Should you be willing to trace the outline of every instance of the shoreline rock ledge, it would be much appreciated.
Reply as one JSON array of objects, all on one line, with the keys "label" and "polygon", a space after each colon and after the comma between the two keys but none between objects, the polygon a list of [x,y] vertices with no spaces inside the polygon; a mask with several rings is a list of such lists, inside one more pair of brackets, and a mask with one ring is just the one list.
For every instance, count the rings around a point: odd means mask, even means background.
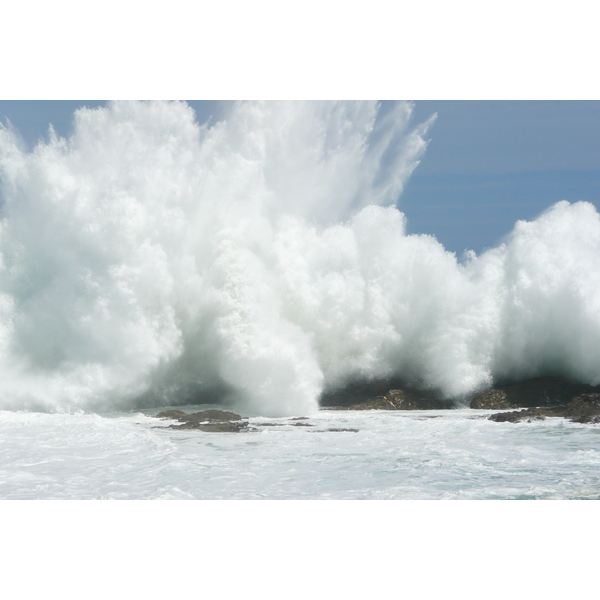
[{"label": "shoreline rock ledge", "polygon": [[562,417],[577,423],[600,423],[600,387],[574,382],[562,377],[541,377],[488,389],[475,396],[470,403],[470,408],[511,411],[492,414],[487,419],[497,422],[514,422],[542,420],[548,417]]},{"label": "shoreline rock ledge", "polygon": [[437,410],[454,408],[454,403],[450,400],[444,400],[430,390],[422,390],[404,387],[401,382],[390,380],[382,380],[370,382],[356,382],[334,391],[324,393],[320,400],[320,408],[339,410]]},{"label": "shoreline rock ledge", "polygon": [[498,422],[520,422],[526,420],[529,422],[536,420],[543,420],[547,417],[563,417],[573,422],[585,424],[590,423],[595,424],[600,423],[600,393],[591,393],[587,394],[583,394],[571,400],[567,404],[556,406],[544,406],[536,408],[528,408],[517,411],[503,412],[490,415],[487,419]]},{"label": "shoreline rock ledge", "polygon": [[564,405],[580,395],[600,392],[600,386],[594,386],[578,383],[559,376],[545,376],[503,385],[498,385],[483,391],[475,396],[470,403],[470,408],[477,409],[494,409],[529,408],[557,406]]},{"label": "shoreline rock ledge", "polygon": [[430,410],[447,409],[452,407],[451,403],[442,401],[419,392],[397,388],[398,389],[391,389],[383,396],[378,397],[362,402],[354,403],[347,406],[343,406],[331,407],[337,410]]},{"label": "shoreline rock ledge", "polygon": [[[545,376],[492,387],[477,394],[470,400],[469,407],[473,409],[480,409],[504,411],[488,416],[490,420],[500,422],[513,422],[542,420],[550,416],[566,418],[578,423],[600,423],[600,386],[594,386],[578,383],[559,376]],[[430,390],[421,390],[402,387],[402,382],[390,380],[369,382],[356,382],[336,391],[323,394],[320,403],[321,407],[331,410],[430,410],[453,409],[456,405],[451,399],[444,399]]]}]

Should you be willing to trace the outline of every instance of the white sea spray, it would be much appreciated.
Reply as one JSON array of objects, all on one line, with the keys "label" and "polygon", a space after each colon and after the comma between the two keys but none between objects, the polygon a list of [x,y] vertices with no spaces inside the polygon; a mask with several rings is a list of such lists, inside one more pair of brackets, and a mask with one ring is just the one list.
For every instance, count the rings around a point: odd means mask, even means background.
[{"label": "white sea spray", "polygon": [[560,374],[593,384],[600,383],[600,217],[592,204],[560,202],[532,222],[518,222],[504,244],[462,264],[430,235],[406,235],[404,215],[395,207],[403,186],[425,151],[429,122],[413,126],[409,102],[383,106],[372,102],[245,102],[233,104],[221,122],[200,126],[188,104],[165,102],[118,102],[101,109],[76,111],[72,135],[64,140],[52,132],[29,153],[8,126],[0,129],[1,228],[0,233],[0,407],[53,410],[126,406],[140,398],[165,403],[217,390],[253,413],[273,415],[306,414],[316,411],[320,393],[354,378],[395,377],[437,389],[447,397],[460,397],[502,378]]}]

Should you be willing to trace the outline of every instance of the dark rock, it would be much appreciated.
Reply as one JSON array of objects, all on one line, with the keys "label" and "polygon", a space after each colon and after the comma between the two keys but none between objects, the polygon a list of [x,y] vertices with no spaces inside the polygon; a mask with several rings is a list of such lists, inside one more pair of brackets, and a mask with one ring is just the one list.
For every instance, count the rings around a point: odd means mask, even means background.
[{"label": "dark rock", "polygon": [[586,416],[573,417],[569,419],[573,422],[585,424],[596,424],[600,423],[600,415],[596,415],[592,416],[588,415]]},{"label": "dark rock", "polygon": [[400,386],[389,380],[357,381],[346,385],[342,388],[327,391],[323,393],[320,399],[320,405],[323,407],[349,407],[347,406],[373,401],[384,396],[391,388]]},{"label": "dark rock", "polygon": [[332,407],[340,410],[433,410],[450,408],[450,404],[437,399],[425,392],[401,389],[389,389],[384,396],[374,398],[361,402],[351,403],[345,406]]},{"label": "dark rock", "polygon": [[177,410],[168,410],[157,413],[156,418],[177,420],[182,424],[178,425],[171,425],[170,428],[175,429],[193,429],[211,432],[239,432],[247,429],[248,425],[246,420],[242,420],[241,416],[233,412],[217,410],[209,410],[193,413],[187,413]]},{"label": "dark rock", "polygon": [[328,428],[326,429],[321,429],[311,430],[312,433],[339,432],[351,432],[355,433],[360,431],[359,430],[354,428]]},{"label": "dark rock", "polygon": [[359,430],[354,428],[330,428],[325,431],[329,432],[359,432]]},{"label": "dark rock", "polygon": [[320,399],[320,405],[327,408],[353,410],[408,410],[447,409],[452,407],[452,403],[441,400],[434,391],[409,388],[401,381],[388,379],[390,380],[362,381],[354,382],[340,389],[325,392]]},{"label": "dark rock", "polygon": [[519,382],[495,386],[476,396],[471,402],[471,408],[488,408],[478,404],[481,397],[481,405],[488,398],[499,401],[505,401],[509,406],[489,406],[490,409],[519,407],[526,408],[559,406],[565,404],[577,396],[600,391],[600,388],[574,382],[563,377],[551,376],[547,377],[540,377]]},{"label": "dark rock", "polygon": [[505,391],[501,389],[491,388],[479,394],[471,400],[470,408],[475,409],[489,409],[498,410],[514,408],[516,407],[507,401],[507,395]]},{"label": "dark rock", "polygon": [[397,410],[397,409],[394,403],[382,397],[363,402],[349,405],[350,406],[336,407],[340,410]]},{"label": "dark rock", "polygon": [[595,416],[600,415],[600,393],[590,393],[586,394],[583,394],[574,398],[565,406],[564,415],[566,417],[574,417]]},{"label": "dark rock", "polygon": [[381,399],[385,402],[389,403],[394,410],[418,410],[422,399],[417,394],[406,391],[402,389],[392,389]]},{"label": "dark rock", "polygon": [[[433,390],[424,390],[412,388],[397,380],[379,380],[354,382],[341,389],[325,392],[320,399],[321,407],[358,410],[434,410],[453,408],[452,400],[444,399]],[[476,395],[470,402],[470,408],[499,410],[515,408],[531,408],[543,406],[559,406],[582,394],[600,392],[600,386],[595,387],[575,382],[559,376],[548,376],[530,379],[518,382],[497,385]]]},{"label": "dark rock", "polygon": [[184,422],[204,422],[208,421],[213,422],[221,422],[242,420],[241,416],[233,412],[217,410],[209,410],[192,413],[188,413],[178,410],[168,410],[159,413],[155,416],[158,418],[178,420]]},{"label": "dark rock", "polygon": [[191,422],[189,423],[184,423],[181,425],[172,425],[168,428],[175,429],[188,430],[192,429],[207,432],[230,432],[235,433],[247,430],[248,426],[246,422],[224,422],[198,423]]},{"label": "dark rock", "polygon": [[233,421],[237,421],[243,419],[240,415],[229,411],[213,410],[208,410],[189,414],[185,418],[187,422],[191,420],[199,422],[206,421],[218,422]]},{"label": "dark rock", "polygon": [[583,423],[596,423],[600,422],[600,393],[587,393],[576,397],[566,404],[562,406],[552,407],[547,410],[547,413],[552,416],[564,417],[569,419],[574,422]]},{"label": "dark rock", "polygon": [[489,419],[496,422],[519,422],[525,420],[529,422],[537,420],[544,420],[546,417],[539,409],[524,409],[520,411],[516,411],[497,413],[490,416]]},{"label": "dark rock", "polygon": [[525,419],[532,420],[543,419],[547,416],[556,417],[563,417],[578,423],[600,423],[600,393],[586,393],[574,398],[567,403],[563,405],[524,409],[520,411],[497,413],[489,417],[490,420],[501,422],[517,422]]},{"label": "dark rock", "polygon": [[[270,422],[258,423],[254,423],[255,426],[260,427],[280,427],[288,425],[298,427],[311,427],[315,426],[309,423],[301,422],[300,423],[298,418],[290,419],[290,420],[295,422],[289,423],[276,423]],[[300,419],[308,419],[308,417],[303,417]]]}]

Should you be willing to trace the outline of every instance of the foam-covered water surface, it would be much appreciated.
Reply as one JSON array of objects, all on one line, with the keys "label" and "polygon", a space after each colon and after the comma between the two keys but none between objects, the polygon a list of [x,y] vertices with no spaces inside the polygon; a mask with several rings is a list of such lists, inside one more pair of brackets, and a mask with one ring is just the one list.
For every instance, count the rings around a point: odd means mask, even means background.
[{"label": "foam-covered water surface", "polygon": [[[443,411],[382,412],[322,411],[303,422],[313,426],[297,426],[287,418],[267,420],[281,426],[260,426],[266,419],[252,416],[250,423],[259,430],[239,433],[212,433],[165,428],[170,423],[139,412],[107,415],[0,412],[0,497],[6,499],[455,499],[598,499],[600,495],[600,426],[576,424],[557,418],[529,423],[495,423],[484,418],[490,412],[462,409]],[[355,431],[330,431],[334,429],[359,429]]]}]

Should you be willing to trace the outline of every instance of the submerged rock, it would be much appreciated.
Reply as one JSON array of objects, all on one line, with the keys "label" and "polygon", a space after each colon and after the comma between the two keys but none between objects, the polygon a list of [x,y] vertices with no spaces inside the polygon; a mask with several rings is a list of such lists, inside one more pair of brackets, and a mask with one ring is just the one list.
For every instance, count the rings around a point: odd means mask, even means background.
[{"label": "submerged rock", "polygon": [[489,419],[496,422],[518,422],[526,420],[530,422],[538,420],[545,420],[546,416],[539,410],[530,408],[516,411],[497,413],[490,416]]},{"label": "submerged rock", "polygon": [[207,432],[230,432],[235,433],[247,430],[248,426],[246,422],[225,422],[197,423],[191,422],[189,423],[184,423],[181,425],[171,425],[170,428],[177,429],[192,429]]},{"label": "submerged rock", "polygon": [[382,380],[353,382],[340,389],[325,392],[320,399],[320,405],[327,408],[353,410],[410,410],[443,409],[452,407],[452,401],[442,401],[434,391],[408,388],[402,381],[389,379]]},{"label": "submerged rock", "polygon": [[309,419],[302,416],[302,418],[290,419],[290,421],[295,421],[293,422],[280,423],[274,422],[262,422],[252,424],[256,427],[281,427],[285,426],[304,427],[314,427],[311,423],[298,422],[299,419]]},{"label": "submerged rock", "polygon": [[217,410],[209,410],[193,413],[188,413],[178,410],[167,410],[156,414],[156,418],[177,420],[182,424],[178,425],[170,425],[169,428],[178,429],[194,429],[209,432],[239,432],[248,429],[248,423],[239,415],[233,412]]},{"label": "submerged rock", "polygon": [[255,432],[264,427],[281,427],[285,426],[304,427],[315,427],[308,421],[309,417],[291,417],[288,422],[267,422],[255,423],[251,426],[247,418],[243,418],[238,414],[229,411],[209,410],[193,413],[188,413],[178,410],[166,410],[157,414],[156,418],[180,421],[178,425],[173,424],[167,427],[172,429],[195,430],[210,432]]},{"label": "submerged rock", "polygon": [[[355,433],[359,432],[359,430],[354,428],[329,428],[325,430],[324,431],[326,432],[351,432]],[[324,432],[321,430],[319,431],[314,431],[317,432]]]},{"label": "submerged rock", "polygon": [[600,415],[584,415],[586,416],[574,417],[570,419],[573,423],[574,422],[585,424],[590,424],[588,423],[596,424],[600,423]]},{"label": "submerged rock", "polygon": [[188,413],[178,410],[168,410],[160,412],[155,416],[158,418],[165,418],[178,420],[182,420],[187,422],[192,421],[200,422],[201,421],[213,421],[221,422],[242,420],[241,416],[235,413],[229,411],[215,410],[209,410],[192,413]]}]

